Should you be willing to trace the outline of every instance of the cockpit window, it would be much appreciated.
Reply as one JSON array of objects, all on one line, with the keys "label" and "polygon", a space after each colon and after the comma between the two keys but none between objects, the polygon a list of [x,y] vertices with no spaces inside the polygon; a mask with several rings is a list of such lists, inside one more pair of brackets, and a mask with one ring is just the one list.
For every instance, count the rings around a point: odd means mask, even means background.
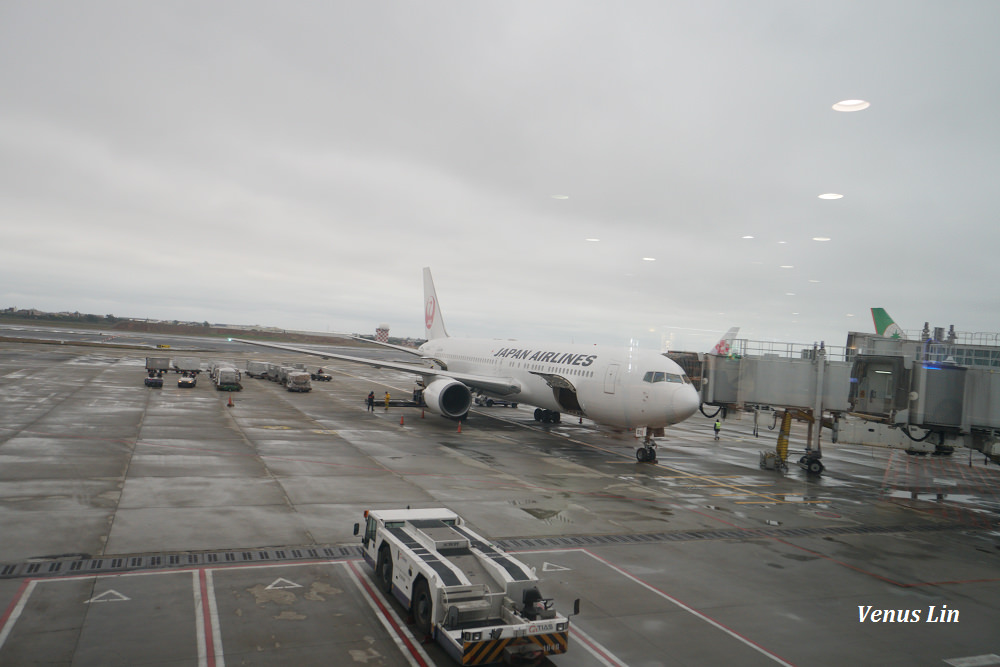
[{"label": "cockpit window", "polygon": [[657,372],[651,371],[645,373],[643,380],[644,382],[655,383],[661,382],[682,383],[689,382],[685,376],[677,374],[655,371]]}]

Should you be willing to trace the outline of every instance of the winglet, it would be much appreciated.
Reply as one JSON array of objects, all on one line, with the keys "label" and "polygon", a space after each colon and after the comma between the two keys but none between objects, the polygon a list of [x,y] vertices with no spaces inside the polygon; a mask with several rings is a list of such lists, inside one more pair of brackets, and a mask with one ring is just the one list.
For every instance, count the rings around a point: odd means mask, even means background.
[{"label": "winglet", "polygon": [[423,268],[424,292],[425,322],[425,339],[430,340],[448,337],[443,321],[437,296],[429,267]]},{"label": "winglet", "polygon": [[871,308],[872,317],[878,335],[889,338],[905,339],[906,337],[902,329],[894,321],[883,308]]},{"label": "winglet", "polygon": [[727,356],[730,354],[732,344],[739,330],[739,327],[731,327],[724,335],[713,348],[710,353],[721,356]]}]

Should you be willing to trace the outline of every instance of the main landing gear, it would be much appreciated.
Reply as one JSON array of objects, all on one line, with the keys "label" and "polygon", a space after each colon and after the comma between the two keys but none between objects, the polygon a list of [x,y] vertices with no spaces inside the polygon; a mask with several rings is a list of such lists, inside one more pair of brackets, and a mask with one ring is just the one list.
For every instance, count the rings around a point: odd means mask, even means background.
[{"label": "main landing gear", "polygon": [[654,463],[657,461],[656,450],[656,442],[647,434],[642,446],[636,450],[636,457],[638,462],[643,463],[643,462]]},{"label": "main landing gear", "polygon": [[561,414],[558,412],[540,408],[536,408],[534,412],[534,419],[546,424],[553,423],[558,424],[561,420]]},{"label": "main landing gear", "polygon": [[801,468],[812,474],[821,474],[825,469],[825,467],[819,458],[807,452],[808,453],[799,459],[798,464]]}]

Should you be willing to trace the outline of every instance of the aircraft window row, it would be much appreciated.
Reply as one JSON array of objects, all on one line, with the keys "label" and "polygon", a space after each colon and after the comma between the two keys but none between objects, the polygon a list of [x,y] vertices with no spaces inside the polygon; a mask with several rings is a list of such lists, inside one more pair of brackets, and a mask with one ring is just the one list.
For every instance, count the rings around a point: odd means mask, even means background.
[{"label": "aircraft window row", "polygon": [[645,382],[654,383],[661,382],[682,383],[686,383],[687,378],[684,376],[672,373],[650,371],[645,373],[643,380]]},{"label": "aircraft window row", "polygon": [[[523,367],[529,370],[533,370],[543,372],[551,372],[583,377],[593,377],[595,372],[587,370],[574,368],[549,367],[544,364],[530,364],[524,363]],[[455,355],[454,359],[483,363],[499,364],[500,360],[496,359],[476,357],[467,355]],[[517,362],[516,367],[522,367],[522,362]],[[681,380],[670,380],[679,382]]]},{"label": "aircraft window row", "polygon": [[571,375],[583,377],[593,377],[594,373],[591,371],[573,368],[555,368],[547,366],[543,364],[525,364],[525,368],[528,370],[542,372],[550,372],[559,375]]}]

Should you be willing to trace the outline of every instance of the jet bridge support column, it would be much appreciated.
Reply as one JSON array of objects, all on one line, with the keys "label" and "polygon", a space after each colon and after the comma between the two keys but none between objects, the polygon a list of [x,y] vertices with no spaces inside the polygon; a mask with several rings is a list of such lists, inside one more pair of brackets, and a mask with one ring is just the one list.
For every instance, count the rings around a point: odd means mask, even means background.
[{"label": "jet bridge support column", "polygon": [[820,440],[822,425],[824,385],[824,375],[826,364],[826,354],[825,345],[821,342],[819,348],[815,350],[813,361],[815,372],[814,403],[812,413],[813,418],[809,426],[805,454],[799,461],[799,465],[810,473],[819,474],[825,469],[821,461],[822,455]]}]

